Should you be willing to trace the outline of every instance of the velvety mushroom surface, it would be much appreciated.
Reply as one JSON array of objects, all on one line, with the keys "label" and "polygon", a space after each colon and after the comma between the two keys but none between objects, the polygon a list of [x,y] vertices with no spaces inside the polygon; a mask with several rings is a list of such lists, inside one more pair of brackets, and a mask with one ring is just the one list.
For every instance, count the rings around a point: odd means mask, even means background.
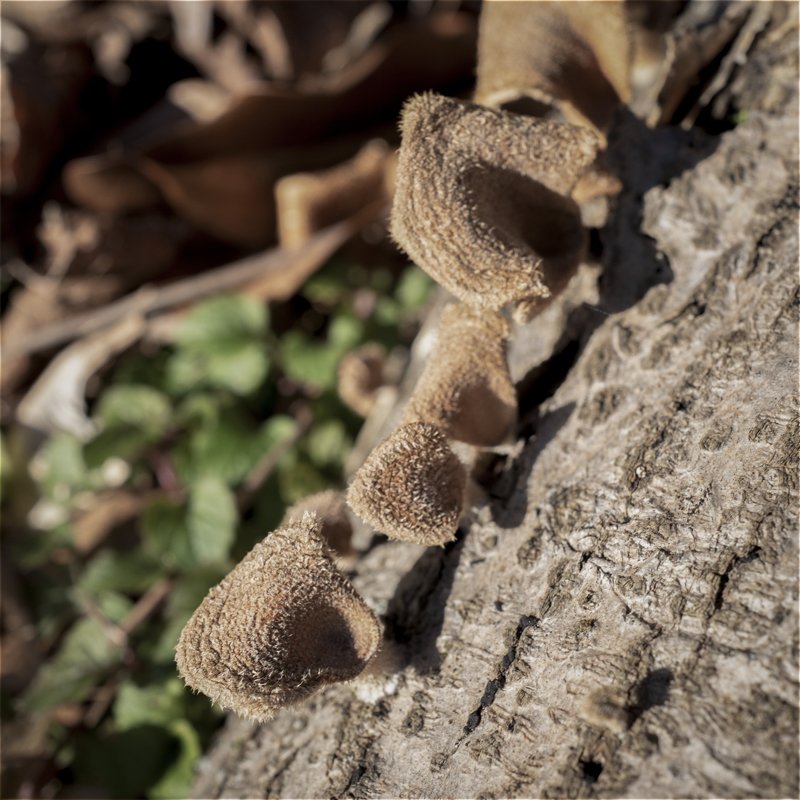
[{"label": "velvety mushroom surface", "polygon": [[348,581],[336,568],[322,536],[322,518],[310,512],[272,533],[254,547],[227,577],[211,590],[182,631],[175,656],[179,672],[189,686],[207,695],[217,704],[256,721],[270,718],[278,708],[302,699],[324,684],[352,679],[360,673],[378,649],[382,632],[377,619]]},{"label": "velvety mushroom surface", "polygon": [[503,442],[516,420],[517,412],[516,390],[509,374],[506,353],[510,325],[502,316],[490,311],[478,311],[462,304],[452,304],[443,311],[437,334],[437,343],[407,405],[405,415],[406,421],[424,421],[441,427],[450,438],[480,447],[493,447]]},{"label": "velvety mushroom surface", "polygon": [[429,93],[413,97],[404,108],[391,231],[396,241],[422,269],[466,304],[496,310],[516,303],[528,317],[563,288],[585,252],[585,237],[579,207],[569,195],[582,175],[594,163],[601,139],[587,127],[534,119]]},{"label": "velvety mushroom surface", "polygon": [[347,502],[357,515],[374,528],[392,538],[427,545],[442,545],[454,538],[463,509],[467,472],[451,448],[443,431],[435,425],[417,422],[401,426],[375,448],[354,477],[347,494]]}]

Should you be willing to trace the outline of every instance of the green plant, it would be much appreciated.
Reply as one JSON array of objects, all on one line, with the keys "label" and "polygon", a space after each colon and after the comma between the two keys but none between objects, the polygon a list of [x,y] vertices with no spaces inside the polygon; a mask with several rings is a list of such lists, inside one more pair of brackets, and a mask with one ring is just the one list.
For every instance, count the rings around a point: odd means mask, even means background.
[{"label": "green plant", "polygon": [[[194,766],[221,718],[208,702],[185,689],[175,673],[174,654],[179,632],[208,592],[267,531],[276,529],[289,505],[316,491],[344,485],[342,465],[362,421],[339,401],[335,385],[338,362],[347,351],[369,340],[395,347],[403,327],[411,331],[432,283],[413,266],[398,275],[334,260],[306,284],[300,295],[272,312],[252,297],[225,295],[188,309],[172,346],[126,353],[103,379],[92,400],[90,414],[97,432],[88,442],[60,432],[44,442],[29,467],[39,496],[26,518],[31,529],[11,541],[44,661],[29,684],[10,706],[17,717],[46,716],[53,763],[77,787],[94,787],[111,796],[179,797],[188,794]],[[352,312],[354,293],[372,293],[369,315]]]}]

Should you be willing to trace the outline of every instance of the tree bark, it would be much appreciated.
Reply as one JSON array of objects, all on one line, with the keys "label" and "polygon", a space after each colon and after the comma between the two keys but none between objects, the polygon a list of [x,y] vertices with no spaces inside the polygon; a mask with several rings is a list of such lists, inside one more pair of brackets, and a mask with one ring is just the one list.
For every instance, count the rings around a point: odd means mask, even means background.
[{"label": "tree bark", "polygon": [[[718,137],[676,129],[648,130],[630,116],[620,121],[609,148],[626,187],[603,235],[602,268],[584,267],[557,304],[515,334],[512,362],[519,378],[521,421],[517,446],[483,460],[481,476],[487,499],[473,507],[455,543],[439,550],[386,541],[373,546],[357,566],[353,583],[386,620],[386,644],[374,672],[352,685],[335,686],[259,727],[231,718],[202,765],[195,792],[201,797],[786,797],[798,795],[798,575],[797,462],[798,447],[797,128],[795,30],[767,30],[748,65],[754,80],[730,84],[751,110],[736,128]],[[764,91],[753,96],[752,85],[767,72]]]}]

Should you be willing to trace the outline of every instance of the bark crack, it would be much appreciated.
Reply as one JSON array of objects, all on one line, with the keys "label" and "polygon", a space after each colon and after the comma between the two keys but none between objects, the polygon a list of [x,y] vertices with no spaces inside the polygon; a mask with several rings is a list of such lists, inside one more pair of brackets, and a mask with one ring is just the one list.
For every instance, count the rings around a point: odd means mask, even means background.
[{"label": "bark crack", "polygon": [[527,628],[536,626],[540,621],[536,616],[523,615],[520,619],[514,634],[512,642],[502,659],[495,677],[488,681],[478,707],[470,714],[464,729],[464,736],[471,734],[481,723],[483,712],[493,704],[498,691],[504,688],[508,671],[516,658],[519,643],[524,632]]}]

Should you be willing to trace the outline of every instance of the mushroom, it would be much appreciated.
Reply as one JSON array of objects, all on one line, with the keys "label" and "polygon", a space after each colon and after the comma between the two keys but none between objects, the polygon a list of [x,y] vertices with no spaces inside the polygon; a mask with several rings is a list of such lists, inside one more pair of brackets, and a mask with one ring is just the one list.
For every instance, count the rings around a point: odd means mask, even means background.
[{"label": "mushroom", "polygon": [[626,5],[622,0],[589,3],[487,3],[482,10],[479,32],[476,102],[494,107],[524,100],[537,106],[538,116],[561,112],[568,121],[607,131],[615,108],[630,100],[630,74],[634,48]]},{"label": "mushroom", "polygon": [[515,317],[528,320],[565,286],[583,256],[586,238],[577,204],[569,195],[582,175],[593,163],[601,140],[589,128],[521,116],[428,93],[413,97],[403,109],[402,135],[391,224],[392,235],[418,265],[463,302],[474,307],[497,310],[516,303]]},{"label": "mushroom", "polygon": [[347,502],[356,514],[368,524],[392,538],[427,545],[442,545],[454,539],[463,509],[467,477],[465,468],[451,448],[444,432],[437,426],[424,422],[413,422],[399,427],[375,448],[355,475],[347,492]]},{"label": "mushroom", "polygon": [[385,384],[384,371],[387,350],[379,343],[369,342],[346,354],[340,361],[337,378],[337,391],[343,403],[362,417],[366,417],[373,407],[377,391]]},{"label": "mushroom", "polygon": [[246,718],[263,722],[284,705],[300,701],[325,684],[354,679],[378,651],[381,635],[380,623],[344,575],[336,569],[322,535],[323,520],[315,513],[307,512],[299,519],[265,537],[218,585],[211,589],[182,631],[176,651],[177,668],[187,685]]},{"label": "mushroom", "polygon": [[440,427],[449,438],[481,447],[491,447],[503,443],[516,421],[517,409],[516,391],[509,374],[506,353],[510,326],[504,317],[492,311],[478,311],[462,304],[452,304],[443,310],[437,334],[437,342],[406,406],[405,421],[423,421]]},{"label": "mushroom", "polygon": [[321,535],[330,549],[338,556],[349,556],[354,552],[351,544],[352,530],[352,525],[347,513],[346,505],[342,493],[334,490],[327,490],[309,496],[296,503],[286,511],[279,527],[283,528],[301,522],[303,515],[307,512],[313,512],[319,515],[322,522]]}]

